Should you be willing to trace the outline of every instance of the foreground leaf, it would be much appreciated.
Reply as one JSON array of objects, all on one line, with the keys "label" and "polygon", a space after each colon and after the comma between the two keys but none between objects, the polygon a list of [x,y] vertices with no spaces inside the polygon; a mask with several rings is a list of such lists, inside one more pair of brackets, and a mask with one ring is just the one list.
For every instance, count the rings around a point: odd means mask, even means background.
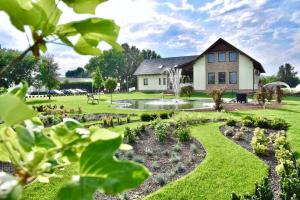
[{"label": "foreground leaf", "polygon": [[34,110],[30,109],[22,100],[15,96],[9,94],[5,94],[0,96],[0,118],[8,125],[12,125],[20,123],[27,119],[29,119],[33,117],[37,114]]},{"label": "foreground leaf", "polygon": [[70,199],[74,200],[85,199],[91,199],[94,193],[97,189],[109,194],[116,194],[138,186],[146,180],[149,176],[148,170],[143,166],[134,162],[117,160],[114,156],[115,152],[120,146],[122,142],[122,138],[119,134],[117,137],[104,140],[99,140],[89,145],[82,154],[80,160],[80,176],[77,180],[61,189],[58,195],[58,199]]},{"label": "foreground leaf", "polygon": [[[116,42],[118,35],[119,31],[119,27],[115,24],[113,20],[110,20],[98,18],[91,18],[80,21],[72,22],[65,24],[60,25],[57,27],[56,34],[60,37],[61,41],[70,46],[74,48],[74,50],[80,54],[85,55],[98,55],[102,52],[97,47],[102,41],[107,43],[113,47],[117,49],[122,50],[121,46]],[[67,38],[77,35],[81,36],[78,41],[74,44]]]},{"label": "foreground leaf", "polygon": [[95,14],[95,10],[98,5],[108,0],[63,0],[63,2],[67,4],[69,7],[73,8],[75,12],[80,13],[82,13]]},{"label": "foreground leaf", "polygon": [[4,199],[11,200],[20,199],[22,191],[22,188],[18,183],[14,176],[8,174],[4,172],[0,172],[0,199]]}]

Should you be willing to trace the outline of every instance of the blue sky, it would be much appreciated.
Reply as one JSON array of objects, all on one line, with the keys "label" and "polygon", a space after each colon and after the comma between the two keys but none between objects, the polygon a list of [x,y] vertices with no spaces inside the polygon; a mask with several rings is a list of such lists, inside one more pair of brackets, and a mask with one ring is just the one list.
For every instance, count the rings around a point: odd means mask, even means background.
[{"label": "blue sky", "polygon": [[[221,37],[255,58],[262,63],[268,74],[273,74],[277,72],[279,66],[287,62],[292,64],[300,72],[300,0],[214,0],[210,1],[204,0],[118,0],[110,0],[97,8],[97,16],[114,19],[121,27],[119,39],[120,43],[126,42],[141,48],[147,48],[155,50],[164,57],[191,55],[199,54],[206,48],[216,40]],[[25,36],[10,25],[7,17],[4,13],[0,13],[0,43],[3,47],[19,49],[21,50],[26,48],[28,44]],[[86,56],[79,56],[70,49],[62,46],[50,46],[49,53],[53,54],[60,66],[60,72],[63,74],[66,70],[85,65],[90,57]],[[80,19],[88,16],[78,17],[69,9],[62,5],[60,5],[64,12],[61,22],[67,22],[76,19]],[[107,49],[107,45],[101,45],[100,48]]]}]

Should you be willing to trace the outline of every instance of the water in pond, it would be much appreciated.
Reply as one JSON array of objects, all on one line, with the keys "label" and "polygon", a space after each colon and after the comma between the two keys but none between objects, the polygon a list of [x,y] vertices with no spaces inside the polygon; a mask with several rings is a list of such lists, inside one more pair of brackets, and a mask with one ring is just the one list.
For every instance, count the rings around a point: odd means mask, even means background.
[{"label": "water in pond", "polygon": [[158,110],[162,109],[167,110],[172,110],[179,109],[177,110],[188,109],[197,109],[210,108],[214,105],[213,104],[211,99],[204,99],[190,100],[170,99],[130,99],[126,100],[117,100],[113,102],[115,103],[114,107],[119,108],[135,109],[146,110]]}]

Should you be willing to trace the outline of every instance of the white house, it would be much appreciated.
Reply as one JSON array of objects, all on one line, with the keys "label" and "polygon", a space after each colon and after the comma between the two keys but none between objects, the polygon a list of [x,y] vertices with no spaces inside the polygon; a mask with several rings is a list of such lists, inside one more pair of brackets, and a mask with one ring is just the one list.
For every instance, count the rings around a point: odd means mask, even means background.
[{"label": "white house", "polygon": [[170,90],[172,86],[169,81],[166,69],[175,67],[182,68],[182,83],[191,84],[196,91],[205,91],[213,87],[224,87],[228,90],[241,91],[249,92],[257,89],[258,87],[260,74],[265,72],[263,66],[256,60],[223,39],[220,38],[200,55],[191,56],[175,57],[158,59],[144,60],[134,73],[137,77],[138,83],[138,90],[143,91],[161,91]]}]

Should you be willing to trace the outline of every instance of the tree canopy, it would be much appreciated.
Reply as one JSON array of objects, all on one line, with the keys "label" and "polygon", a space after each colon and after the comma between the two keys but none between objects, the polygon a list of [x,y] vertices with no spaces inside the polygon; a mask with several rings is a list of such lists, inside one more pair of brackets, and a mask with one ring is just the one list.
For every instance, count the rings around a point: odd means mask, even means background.
[{"label": "tree canopy", "polygon": [[80,67],[77,68],[73,70],[68,70],[65,74],[66,77],[73,78],[88,78],[90,76],[88,72],[87,71],[86,72],[84,68]]},{"label": "tree canopy", "polygon": [[287,63],[286,64],[279,67],[279,70],[277,76],[279,81],[281,81],[287,83],[290,87],[294,87],[298,85],[300,81],[298,77],[297,76],[298,72],[296,72],[294,67]]},{"label": "tree canopy", "polygon": [[[31,55],[26,55],[23,60],[18,61],[14,67],[9,70],[5,71],[3,74],[0,78],[0,87],[6,87],[6,88],[10,86],[19,84],[21,81],[25,81],[29,83],[30,84],[32,84],[34,80],[32,74],[36,73],[38,70],[37,63],[39,62]],[[18,51],[17,50],[5,49],[0,48],[0,71],[12,61],[22,54]]]},{"label": "tree canopy", "polygon": [[130,87],[136,86],[136,77],[132,75],[137,68],[144,59],[150,59],[161,58],[161,56],[154,51],[150,50],[141,50],[134,46],[131,46],[126,43],[121,46],[125,50],[122,52],[114,50],[109,50],[105,51],[99,56],[94,57],[90,59],[88,64],[84,68],[90,73],[94,73],[99,65],[101,70],[104,78],[112,77],[116,77],[121,84],[121,88],[126,90]]}]

